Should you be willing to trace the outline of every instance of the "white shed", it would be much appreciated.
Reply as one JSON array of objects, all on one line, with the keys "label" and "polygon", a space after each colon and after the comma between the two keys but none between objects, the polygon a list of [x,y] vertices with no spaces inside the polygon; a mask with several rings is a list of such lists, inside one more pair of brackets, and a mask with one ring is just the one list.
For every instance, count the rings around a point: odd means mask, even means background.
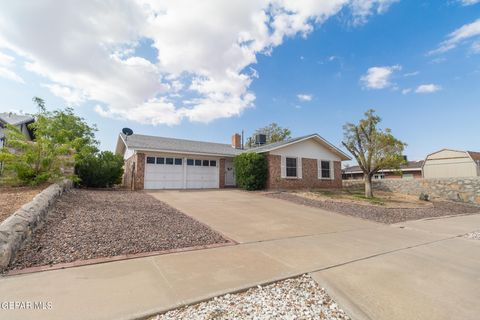
[{"label": "white shed", "polygon": [[478,152],[453,150],[449,149],[442,149],[442,150],[432,153],[427,156],[423,165],[423,178],[440,178],[463,177],[473,177],[480,176],[480,153]]}]

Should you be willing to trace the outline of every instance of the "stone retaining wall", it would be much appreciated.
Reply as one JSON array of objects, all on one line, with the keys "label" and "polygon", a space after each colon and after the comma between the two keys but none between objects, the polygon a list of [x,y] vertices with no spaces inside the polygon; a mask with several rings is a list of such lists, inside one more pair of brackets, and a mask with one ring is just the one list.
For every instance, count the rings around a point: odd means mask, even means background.
[{"label": "stone retaining wall", "polygon": [[[480,205],[480,177],[472,177],[470,178],[455,178],[433,179],[416,179],[408,180],[404,179],[386,180],[379,180],[373,181],[373,186],[374,190],[388,191],[419,196],[422,192],[427,194],[431,197],[441,198],[451,200],[472,203]],[[343,180],[343,186],[346,187],[357,186],[363,184],[363,180]]]},{"label": "stone retaining wall", "polygon": [[65,180],[58,184],[53,184],[34,197],[32,201],[24,205],[0,224],[0,270],[4,269],[14,258],[16,253],[20,248],[23,242],[29,239],[31,235],[44,221],[50,208],[59,196],[65,191],[72,188],[73,184],[71,180]]}]

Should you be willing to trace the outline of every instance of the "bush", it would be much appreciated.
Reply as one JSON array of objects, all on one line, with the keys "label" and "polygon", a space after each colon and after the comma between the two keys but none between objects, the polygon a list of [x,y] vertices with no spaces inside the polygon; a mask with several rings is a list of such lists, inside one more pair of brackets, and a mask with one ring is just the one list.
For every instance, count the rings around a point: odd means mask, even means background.
[{"label": "bush", "polygon": [[100,188],[111,187],[122,182],[123,168],[124,161],[122,156],[116,155],[109,151],[103,151],[96,155],[92,155],[84,158],[76,164],[76,173],[79,179],[79,185],[86,187],[93,187]]},{"label": "bush", "polygon": [[265,188],[268,173],[266,157],[264,155],[252,152],[247,152],[234,157],[234,163],[236,178],[237,185],[242,188],[248,190],[260,190]]}]

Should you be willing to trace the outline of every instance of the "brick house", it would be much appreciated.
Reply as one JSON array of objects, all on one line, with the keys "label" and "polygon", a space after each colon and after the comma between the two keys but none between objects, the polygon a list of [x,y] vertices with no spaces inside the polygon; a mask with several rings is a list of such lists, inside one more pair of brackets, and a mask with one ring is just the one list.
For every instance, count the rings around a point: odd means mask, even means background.
[{"label": "brick house", "polygon": [[[400,166],[399,170],[393,169],[383,169],[376,173],[373,178],[374,180],[391,179],[417,179],[422,178],[422,168],[424,161],[422,160],[420,161],[409,161],[405,164]],[[344,180],[348,180],[363,179],[363,172],[359,166],[351,166],[342,170],[342,176]]]},{"label": "brick house", "polygon": [[232,145],[216,143],[169,138],[134,134],[127,137],[121,133],[117,140],[116,153],[125,157],[125,172],[123,181],[124,185],[134,190],[151,189],[194,189],[235,187],[235,179],[233,160],[235,156],[244,152],[255,152],[265,154],[268,162],[268,172],[267,189],[275,189],[341,187],[342,182],[341,161],[351,160],[346,154],[317,134],[313,134],[244,150],[241,144],[239,134],[232,135]]}]

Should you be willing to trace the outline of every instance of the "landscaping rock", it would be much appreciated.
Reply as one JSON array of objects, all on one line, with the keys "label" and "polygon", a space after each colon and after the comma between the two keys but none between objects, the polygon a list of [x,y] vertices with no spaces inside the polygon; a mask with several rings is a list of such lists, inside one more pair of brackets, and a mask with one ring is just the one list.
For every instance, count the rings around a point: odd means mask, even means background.
[{"label": "landscaping rock", "polygon": [[224,295],[199,304],[183,307],[151,318],[150,320],[191,319],[253,319],[320,319],[324,320],[343,319],[348,320],[350,318],[328,294],[325,290],[318,285],[308,274],[303,276],[274,283],[263,287],[258,286],[241,293]]},{"label": "landscaping rock", "polygon": [[432,201],[434,207],[416,208],[387,208],[371,205],[361,205],[353,203],[338,201],[320,200],[316,200],[304,197],[298,196],[289,192],[280,192],[276,193],[267,193],[266,196],[285,200],[300,204],[319,208],[338,213],[375,221],[377,222],[389,224],[431,217],[435,217],[453,215],[473,214],[480,213],[480,207],[478,206],[459,202],[441,201]]},{"label": "landscaping rock", "polygon": [[[199,222],[145,193],[121,190],[96,190],[74,189],[60,198],[52,207],[45,220],[33,234],[30,241],[26,243],[17,254],[15,260],[9,264],[8,270],[39,266],[44,266],[75,261],[167,250],[229,242],[218,233]],[[28,216],[29,209],[21,213],[23,219]],[[49,192],[58,193],[57,189],[53,189]],[[50,198],[41,198],[45,201]]]}]

